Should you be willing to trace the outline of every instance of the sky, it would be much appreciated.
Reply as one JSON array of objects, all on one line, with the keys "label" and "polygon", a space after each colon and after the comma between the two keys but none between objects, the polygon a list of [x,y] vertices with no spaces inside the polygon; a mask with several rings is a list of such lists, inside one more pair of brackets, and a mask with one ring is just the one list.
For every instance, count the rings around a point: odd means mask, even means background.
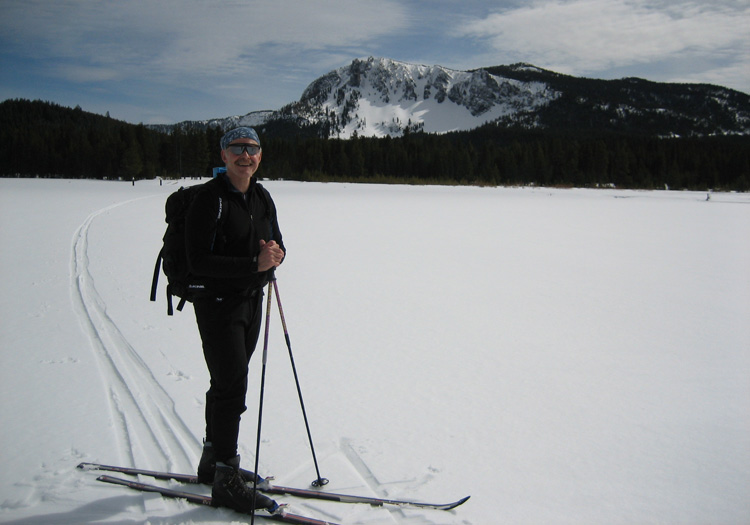
[{"label": "sky", "polygon": [[155,124],[225,117],[278,108],[299,99],[305,88],[317,78],[356,59],[371,56],[462,70],[524,62],[565,74],[604,79],[638,77],[661,82],[711,83],[750,93],[750,0],[494,0],[215,0],[0,0],[0,100],[19,98],[49,101],[135,123]]}]

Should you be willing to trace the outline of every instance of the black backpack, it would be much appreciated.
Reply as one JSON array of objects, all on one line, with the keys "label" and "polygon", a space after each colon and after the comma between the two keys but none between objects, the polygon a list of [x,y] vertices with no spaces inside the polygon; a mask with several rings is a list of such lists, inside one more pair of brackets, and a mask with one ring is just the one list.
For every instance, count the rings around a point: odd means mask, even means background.
[{"label": "black backpack", "polygon": [[[196,195],[203,190],[210,191],[210,184],[206,183],[188,187],[182,187],[168,197],[165,206],[165,219],[167,226],[163,239],[163,245],[157,257],[152,282],[150,300],[156,302],[156,292],[161,266],[168,281],[166,290],[168,307],[167,311],[168,315],[173,315],[172,296],[181,298],[176,309],[180,312],[187,301],[192,301],[200,292],[204,290],[204,286],[195,282],[188,265],[185,238],[185,220],[187,212]],[[217,218],[217,225],[221,222],[223,207],[221,197],[217,195],[219,202],[219,210]]]}]

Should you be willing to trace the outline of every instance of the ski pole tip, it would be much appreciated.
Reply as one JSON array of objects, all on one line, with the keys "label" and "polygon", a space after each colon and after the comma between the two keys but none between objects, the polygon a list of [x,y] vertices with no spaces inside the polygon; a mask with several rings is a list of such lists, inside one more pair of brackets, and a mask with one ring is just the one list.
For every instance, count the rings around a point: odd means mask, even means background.
[{"label": "ski pole tip", "polygon": [[319,477],[319,478],[315,480],[310,484],[314,487],[321,487],[327,485],[330,481],[326,478]]}]

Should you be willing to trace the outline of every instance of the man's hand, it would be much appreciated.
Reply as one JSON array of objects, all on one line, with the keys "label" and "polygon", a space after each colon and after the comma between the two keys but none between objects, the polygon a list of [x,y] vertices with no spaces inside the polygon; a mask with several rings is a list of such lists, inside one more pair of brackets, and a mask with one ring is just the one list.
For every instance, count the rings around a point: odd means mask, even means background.
[{"label": "man's hand", "polygon": [[262,239],[260,242],[260,253],[258,257],[258,271],[263,272],[280,265],[285,255],[284,251],[281,248],[274,240],[267,243]]}]

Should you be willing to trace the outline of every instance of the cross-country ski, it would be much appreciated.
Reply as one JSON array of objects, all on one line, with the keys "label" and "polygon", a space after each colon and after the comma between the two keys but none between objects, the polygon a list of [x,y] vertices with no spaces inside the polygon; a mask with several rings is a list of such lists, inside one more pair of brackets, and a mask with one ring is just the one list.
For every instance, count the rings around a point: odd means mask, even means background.
[{"label": "cross-country ski", "polygon": [[[202,495],[186,491],[181,491],[144,483],[126,480],[106,475],[102,475],[96,479],[102,482],[124,486],[136,490],[146,492],[158,493],[165,497],[183,499],[191,503],[209,506],[215,506],[211,496]],[[264,518],[282,522],[303,525],[336,525],[335,523],[299,515],[288,512],[285,507],[281,506],[278,512],[270,513],[261,510],[255,511]]]},{"label": "cross-country ski", "polygon": [[[451,510],[465,503],[471,496],[467,496],[453,502],[443,503],[428,503],[415,501],[333,493],[318,490],[281,486],[271,483],[271,478],[265,478],[259,477],[257,489],[268,494],[288,495],[303,498],[317,499],[347,503],[358,503],[379,506],[388,505],[443,510]],[[90,470],[116,472],[129,475],[141,475],[163,480],[173,480],[190,484],[199,484],[198,475],[166,472],[84,462],[79,464],[78,468],[82,470]]]}]

